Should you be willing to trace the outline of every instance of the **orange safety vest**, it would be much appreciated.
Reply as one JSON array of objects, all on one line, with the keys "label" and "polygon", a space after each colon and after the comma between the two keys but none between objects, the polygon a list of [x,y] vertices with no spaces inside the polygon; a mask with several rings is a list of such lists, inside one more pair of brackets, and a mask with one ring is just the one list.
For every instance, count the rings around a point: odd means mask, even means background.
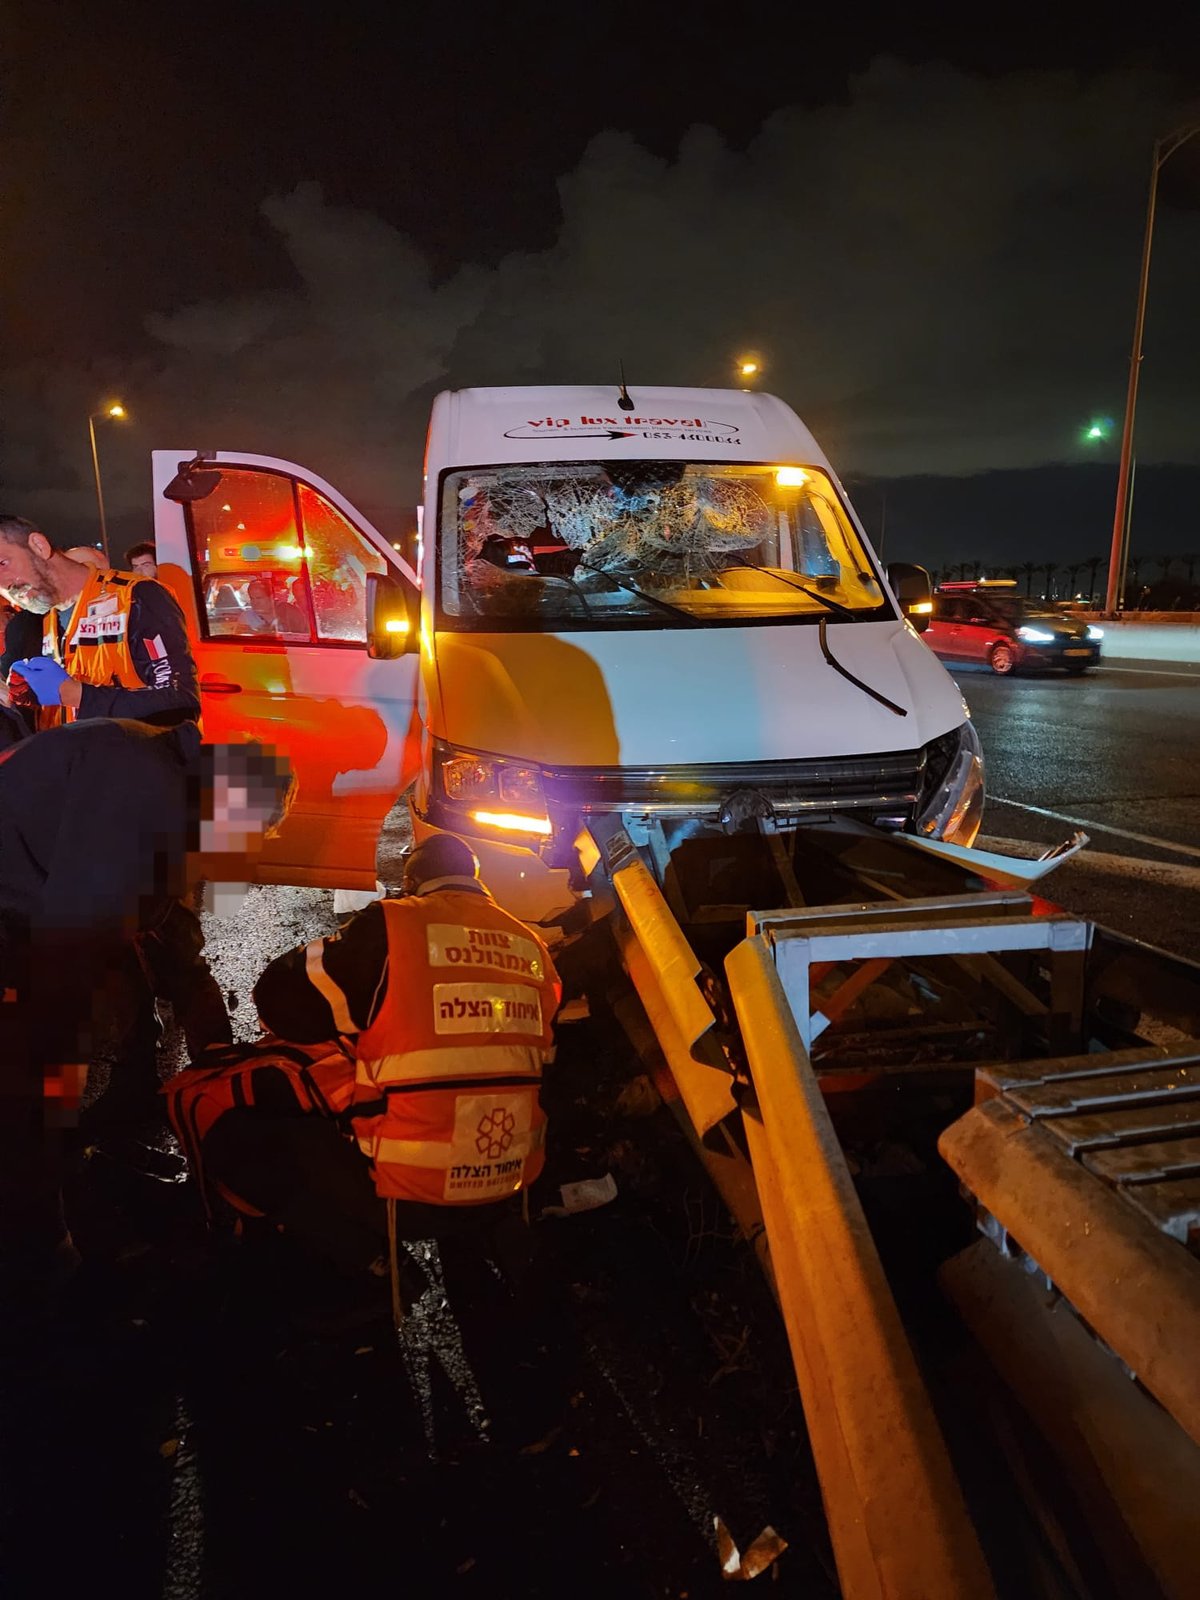
[{"label": "orange safety vest", "polygon": [[[43,625],[43,655],[51,656],[78,681],[96,686],[119,686],[139,689],[145,686],[134,665],[129,642],[129,619],[135,585],[151,581],[133,573],[92,569],[63,629],[59,631],[56,611],[47,615]],[[53,723],[75,719],[75,711],[69,708],[64,715],[48,707]]]},{"label": "orange safety vest", "polygon": [[552,1046],[551,1024],[562,990],[546,948],[533,932],[483,893],[449,887],[429,893],[381,903],[389,948],[387,988],[375,1020],[358,1036],[355,1104],[386,1102],[383,1111],[353,1117],[360,1148],[372,1162],[377,1192],[383,1197],[450,1206],[492,1203],[517,1192],[535,1180],[544,1164],[545,1117],[538,1100],[541,1072]]},{"label": "orange safety vest", "polygon": [[179,606],[182,613],[189,642],[194,644],[199,635],[198,610],[196,596],[191,577],[183,568],[173,563],[159,563],[156,581],[168,589]]}]

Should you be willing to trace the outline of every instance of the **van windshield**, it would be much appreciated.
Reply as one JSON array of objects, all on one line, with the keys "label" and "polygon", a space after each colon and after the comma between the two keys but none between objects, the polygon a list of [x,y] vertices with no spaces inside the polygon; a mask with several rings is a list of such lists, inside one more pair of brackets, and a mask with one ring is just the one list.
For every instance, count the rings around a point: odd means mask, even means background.
[{"label": "van windshield", "polygon": [[481,631],[538,631],[663,626],[692,621],[704,625],[813,620],[847,611],[878,617],[892,616],[873,565],[825,473],[810,467],[753,466],[640,460],[509,465],[454,471],[443,479],[439,533],[439,605],[442,619],[451,627]]}]

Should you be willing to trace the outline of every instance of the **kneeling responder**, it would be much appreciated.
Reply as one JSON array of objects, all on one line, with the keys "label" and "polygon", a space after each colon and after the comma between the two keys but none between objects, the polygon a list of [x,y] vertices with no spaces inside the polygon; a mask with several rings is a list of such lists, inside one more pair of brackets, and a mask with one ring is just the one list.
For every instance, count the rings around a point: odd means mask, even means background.
[{"label": "kneeling responder", "polygon": [[[42,732],[0,755],[0,1076],[0,1267],[7,1257],[43,1257],[65,1238],[59,1202],[54,1138],[42,1140],[43,1128],[72,1121],[96,1028],[113,1002],[111,980],[137,948],[143,960],[154,963],[153,942],[193,877],[246,879],[246,864],[285,812],[293,780],[276,756],[257,745],[203,746],[194,723],[164,730],[129,721],[96,719]],[[186,974],[195,993],[177,993],[180,1010],[205,1009],[212,979],[196,953]]]},{"label": "kneeling responder", "polygon": [[223,1115],[206,1142],[205,1159],[214,1178],[262,1212],[312,1239],[310,1220],[319,1214],[323,1238],[340,1210],[364,1268],[382,1247],[385,1213],[373,1196],[386,1200],[392,1239],[423,1239],[496,1226],[519,1213],[521,1193],[542,1171],[545,1125],[538,1089],[552,1042],[551,1022],[562,991],[549,954],[536,933],[498,906],[479,879],[477,859],[462,839],[441,833],[419,845],[406,860],[403,898],[374,902],[334,935],[277,958],[263,973],[253,993],[260,1018],[274,1035],[303,1045],[340,1037],[353,1047],[350,1143],[329,1120],[310,1118],[304,1133],[293,1120],[280,1140],[270,1118],[248,1109]]}]

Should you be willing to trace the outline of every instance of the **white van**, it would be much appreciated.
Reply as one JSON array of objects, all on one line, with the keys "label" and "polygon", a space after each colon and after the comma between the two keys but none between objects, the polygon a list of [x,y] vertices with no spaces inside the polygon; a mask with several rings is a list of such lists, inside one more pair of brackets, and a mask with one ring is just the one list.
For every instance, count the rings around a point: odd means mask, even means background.
[{"label": "white van", "polygon": [[[774,396],[739,391],[600,387],[472,389],[439,394],[430,421],[420,528],[391,543],[319,476],[284,460],[230,452],[155,452],[156,541],[160,560],[185,566],[195,583],[201,629],[197,648],[207,737],[258,737],[289,753],[299,776],[299,799],[260,876],[272,882],[373,888],[378,828],[397,797],[407,789],[416,835],[447,828],[470,838],[496,895],[520,917],[552,927],[578,902],[587,862],[583,823],[619,816],[635,841],[659,852],[696,830],[730,830],[754,816],[782,829],[842,815],[970,844],[979,826],[984,788],[980,747],[958,689],[904,614],[828,462],[799,418]],[[928,611],[928,583],[920,569],[891,570],[909,611]]]}]

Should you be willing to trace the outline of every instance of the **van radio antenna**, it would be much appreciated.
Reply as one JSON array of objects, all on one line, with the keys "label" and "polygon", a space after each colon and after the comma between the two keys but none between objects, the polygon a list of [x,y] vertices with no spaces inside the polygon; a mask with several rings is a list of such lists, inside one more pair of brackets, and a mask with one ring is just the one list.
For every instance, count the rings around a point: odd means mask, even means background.
[{"label": "van radio antenna", "polygon": [[629,395],[626,382],[623,361],[619,363],[620,379],[620,387],[618,401],[619,408],[629,413],[635,409],[635,405]]}]

